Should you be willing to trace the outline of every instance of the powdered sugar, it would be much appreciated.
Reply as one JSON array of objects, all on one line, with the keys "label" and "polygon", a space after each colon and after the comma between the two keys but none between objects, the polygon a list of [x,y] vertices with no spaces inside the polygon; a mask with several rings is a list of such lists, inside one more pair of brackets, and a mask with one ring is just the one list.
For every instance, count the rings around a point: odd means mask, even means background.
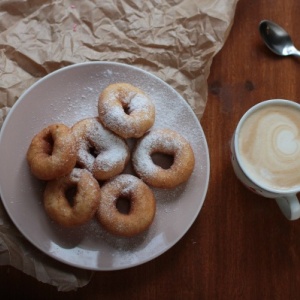
[{"label": "powdered sugar", "polygon": [[[177,133],[173,131],[161,129],[154,129],[141,139],[137,146],[133,156],[133,163],[136,170],[139,174],[146,177],[162,171],[161,167],[155,164],[154,163],[151,157],[151,154],[157,151],[158,152],[169,154],[174,156],[174,160],[180,156],[180,152],[184,150],[184,146],[187,142]],[[181,162],[176,161],[177,165]]]},{"label": "powdered sugar", "polygon": [[119,184],[121,189],[122,189],[122,194],[127,195],[128,195],[136,189],[139,184],[141,184],[140,180],[136,177],[128,174],[122,174],[116,178],[116,184]]},{"label": "powdered sugar", "polygon": [[[205,137],[197,119],[182,98],[173,90],[160,80],[146,72],[125,65],[101,62],[97,63],[73,66],[67,70],[66,76],[60,77],[54,83],[47,81],[44,89],[47,93],[33,97],[32,94],[28,94],[29,103],[34,102],[33,108],[41,108],[33,113],[24,125],[26,127],[27,137],[31,137],[33,132],[46,124],[59,121],[71,126],[81,119],[97,115],[97,101],[99,93],[109,84],[117,82],[129,82],[143,90],[152,99],[156,109],[156,118],[153,128],[169,128],[177,131],[190,142],[195,152],[196,164],[194,172],[190,179],[187,183],[172,190],[153,189],[157,202],[157,213],[153,223],[148,231],[139,236],[129,239],[115,237],[104,230],[95,220],[83,227],[82,232],[78,230],[70,231],[59,229],[64,232],[60,234],[51,226],[48,230],[49,224],[41,217],[43,236],[47,238],[47,243],[38,244],[41,249],[46,245],[48,253],[48,241],[57,246],[57,253],[54,257],[80,267],[101,270],[113,270],[127,268],[150,260],[164,252],[180,239],[195,219],[202,205],[206,191],[207,179],[209,171],[208,158]],[[30,179],[22,181],[22,189],[13,189],[13,191],[23,191],[14,198],[28,198],[25,209],[34,207],[39,203],[36,198],[36,182]],[[20,139],[10,139],[18,141],[13,149],[19,150]],[[39,99],[41,105],[36,105],[36,100],[29,99]],[[25,174],[29,177],[27,169]],[[17,130],[12,132],[17,135]],[[30,224],[30,219],[25,222]],[[77,256],[77,250],[81,251]],[[29,192],[34,189],[34,193]]]},{"label": "powdered sugar", "polygon": [[82,175],[82,172],[83,170],[76,168],[74,168],[70,174],[70,178],[71,182],[78,183]]},{"label": "powdered sugar", "polygon": [[128,106],[128,113],[130,114],[135,111],[138,110],[144,111],[145,112],[149,110],[150,110],[153,105],[150,99],[144,95],[140,94],[134,94],[131,98],[129,103],[127,104]]},{"label": "powdered sugar", "polygon": [[[154,197],[152,192],[148,186],[135,176],[128,174],[124,174],[113,178],[102,186],[102,193],[98,213],[98,218],[101,224],[110,231],[117,235],[126,236],[134,236],[148,229],[152,222],[155,215],[156,205]],[[119,210],[117,206],[117,200],[121,197],[127,198],[130,203],[130,208],[128,213],[124,213]]]},{"label": "powdered sugar", "polygon": [[155,108],[152,100],[148,97],[139,89],[129,84],[121,83],[110,85],[105,89],[104,89],[99,98],[98,108],[99,112],[99,117],[103,124],[112,131],[125,138],[129,138],[132,137],[137,138],[141,136],[153,125],[155,117]]},{"label": "powdered sugar", "polygon": [[96,158],[95,161],[95,167],[100,169],[105,172],[105,171],[109,172],[112,168],[118,164],[120,164],[120,161],[123,162],[125,161],[128,155],[128,153],[122,144],[118,144],[116,143],[113,148],[109,148],[108,150],[102,150]]},{"label": "powdered sugar", "polygon": [[[125,165],[128,155],[128,148],[126,144],[122,139],[103,127],[97,118],[88,118],[90,119],[85,119],[75,124],[72,129],[79,147],[78,152],[78,162],[91,172],[97,171],[104,172],[110,172],[114,170],[118,164]],[[93,153],[89,153],[91,148],[93,148]]]}]

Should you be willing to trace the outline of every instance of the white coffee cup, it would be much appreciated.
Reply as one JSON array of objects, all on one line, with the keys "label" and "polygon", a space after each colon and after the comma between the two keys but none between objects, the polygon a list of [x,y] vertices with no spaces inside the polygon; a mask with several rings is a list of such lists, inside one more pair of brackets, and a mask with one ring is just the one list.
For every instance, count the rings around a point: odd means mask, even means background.
[{"label": "white coffee cup", "polygon": [[300,104],[289,100],[277,99],[272,99],[257,104],[248,110],[240,120],[232,138],[231,145],[231,160],[235,173],[241,182],[252,191],[262,196],[275,199],[282,212],[288,220],[295,220],[300,218],[300,204],[296,194],[300,192]]}]

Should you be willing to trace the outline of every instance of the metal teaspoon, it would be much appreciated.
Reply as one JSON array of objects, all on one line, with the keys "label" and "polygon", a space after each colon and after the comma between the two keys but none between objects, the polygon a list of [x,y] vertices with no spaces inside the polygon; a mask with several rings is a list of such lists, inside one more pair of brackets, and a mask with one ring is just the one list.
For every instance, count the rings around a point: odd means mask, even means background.
[{"label": "metal teaspoon", "polygon": [[292,55],[296,56],[300,56],[300,51],[296,49],[288,33],[281,27],[277,24],[271,21],[267,20],[262,20],[259,25],[259,31],[262,38],[265,43],[269,49],[273,52],[278,55],[285,56]]}]

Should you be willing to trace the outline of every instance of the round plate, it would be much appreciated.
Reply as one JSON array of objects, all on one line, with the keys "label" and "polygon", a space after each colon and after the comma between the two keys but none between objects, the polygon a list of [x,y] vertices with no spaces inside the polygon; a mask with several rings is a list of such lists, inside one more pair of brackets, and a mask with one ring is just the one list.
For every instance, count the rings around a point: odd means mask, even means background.
[{"label": "round plate", "polygon": [[[205,136],[198,120],[190,107],[178,93],[163,81],[147,72],[137,68],[123,64],[107,62],[92,62],[69,66],[52,73],[37,82],[23,94],[10,111],[3,125],[0,136],[0,159],[1,163],[0,176],[0,192],[3,203],[11,219],[24,236],[34,245],[48,255],[64,263],[81,268],[93,270],[116,270],[132,267],[146,262],[162,254],[176,243],[186,232],[194,222],[203,204],[207,190],[209,178],[209,155]],[[169,190],[153,189],[157,203],[157,212],[153,223],[148,231],[134,238],[121,238],[110,235],[101,227],[95,219],[80,228],[72,229],[61,228],[47,217],[42,204],[42,197],[45,184],[32,176],[26,162],[26,152],[34,135],[51,123],[62,122],[69,126],[84,118],[97,116],[97,101],[100,93],[108,84],[125,81],[142,89],[153,99],[156,109],[156,120],[153,128],[169,128],[177,131],[189,140],[194,150],[196,161],[195,168],[189,180],[175,189]]]}]

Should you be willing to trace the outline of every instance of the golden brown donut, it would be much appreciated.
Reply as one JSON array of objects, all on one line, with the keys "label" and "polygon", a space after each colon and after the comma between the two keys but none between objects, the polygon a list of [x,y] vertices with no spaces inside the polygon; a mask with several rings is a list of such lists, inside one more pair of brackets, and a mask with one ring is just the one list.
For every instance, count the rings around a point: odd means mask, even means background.
[{"label": "golden brown donut", "polygon": [[[123,174],[115,177],[103,185],[101,189],[101,199],[97,214],[98,219],[105,229],[111,233],[119,236],[130,237],[134,236],[146,230],[152,223],[155,215],[156,207],[155,199],[152,191],[145,183],[135,176],[127,174]],[[117,201],[121,198],[129,199],[130,207],[128,214],[120,212],[117,207]]]},{"label": "golden brown donut", "polygon": [[71,172],[76,163],[76,143],[70,129],[64,124],[56,123],[58,124],[53,124],[45,128],[36,135],[34,136],[27,152],[27,160],[32,173],[38,178],[44,180],[52,180],[58,177],[63,176]]},{"label": "golden brown donut", "polygon": [[[81,225],[89,221],[95,214],[98,207],[101,195],[100,191],[100,187],[96,179],[92,175],[91,173],[86,170],[74,168],[72,172],[68,175],[49,182],[47,184],[44,193],[44,206],[49,217],[59,224],[65,227],[73,227]],[[72,188],[74,193],[71,197],[71,199],[68,198],[67,194]]]},{"label": "golden brown donut", "polygon": [[130,157],[129,149],[124,140],[105,128],[103,126],[98,120],[98,118],[88,118],[78,122],[72,127],[72,131],[77,143],[77,162],[78,166],[85,168],[91,172],[96,179],[101,180],[106,180],[121,173],[124,169]]},{"label": "golden brown donut", "polygon": [[[163,188],[173,188],[188,180],[193,171],[195,162],[193,151],[188,141],[178,133],[169,129],[157,129],[150,132],[138,141],[137,145],[134,151],[132,159],[134,168],[139,177],[146,183],[154,187]],[[167,170],[153,163],[151,156],[153,153],[161,153],[173,156],[173,163]]]},{"label": "golden brown donut", "polygon": [[153,125],[155,118],[155,108],[150,98],[141,90],[127,83],[115,83],[117,84],[112,84],[105,88],[99,97],[98,106],[99,117],[104,126],[123,138],[138,138],[144,135]]}]

